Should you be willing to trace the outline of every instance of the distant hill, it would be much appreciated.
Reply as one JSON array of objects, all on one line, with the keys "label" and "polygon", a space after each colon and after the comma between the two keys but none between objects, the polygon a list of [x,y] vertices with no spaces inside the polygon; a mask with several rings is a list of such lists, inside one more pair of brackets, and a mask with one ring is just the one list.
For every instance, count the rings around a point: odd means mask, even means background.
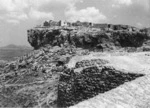
[{"label": "distant hill", "polygon": [[31,52],[33,49],[32,47],[24,46],[20,46],[12,44],[2,47],[0,47],[0,60],[2,60],[6,61],[4,60],[8,61],[15,60],[17,56],[18,57],[19,57]]},{"label": "distant hill", "polygon": [[140,30],[148,31],[150,34],[150,27],[146,28],[144,28]]},{"label": "distant hill", "polygon": [[149,31],[150,33],[150,27],[146,29]]},{"label": "distant hill", "polygon": [[19,45],[9,44],[9,45],[2,47],[0,47],[0,49],[15,49],[13,50],[18,49],[32,49],[34,48],[23,45]]}]

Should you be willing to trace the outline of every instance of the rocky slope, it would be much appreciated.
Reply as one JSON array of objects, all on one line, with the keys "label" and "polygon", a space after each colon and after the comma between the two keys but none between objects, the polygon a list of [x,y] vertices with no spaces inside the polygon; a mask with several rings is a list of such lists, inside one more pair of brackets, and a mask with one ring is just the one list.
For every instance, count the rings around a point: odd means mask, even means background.
[{"label": "rocky slope", "polygon": [[74,48],[70,48],[52,47],[48,46],[44,48],[42,48],[24,56],[19,58],[18,60],[8,63],[5,65],[3,71],[0,72],[0,96],[0,107],[56,107],[57,105],[57,101],[58,93],[57,95],[58,90],[58,86],[61,73],[62,74],[64,73],[62,72],[68,68],[65,65],[72,56],[77,55],[83,55],[88,54],[87,51],[81,50],[81,51]]},{"label": "rocky slope", "polygon": [[[119,52],[118,54],[110,52],[109,53],[101,52],[97,51],[106,51],[113,50],[130,47],[138,48],[148,45],[148,40],[149,38],[146,32],[121,30],[122,31],[109,31],[111,30],[101,31],[100,29],[80,27],[66,28],[68,27],[56,27],[54,28],[37,28],[28,30],[28,41],[36,50],[19,58],[15,61],[5,64],[1,70],[0,68],[0,107],[22,107],[26,108],[30,107],[41,108],[47,108],[66,107],[73,106],[81,102],[94,97],[100,94],[106,93],[115,89],[122,85],[127,83],[131,83],[131,81],[147,75],[147,72],[150,68],[148,68],[149,62],[149,55],[142,55],[145,59],[138,64],[140,56],[136,57],[132,56],[130,57],[128,54]],[[146,68],[147,70],[142,71]],[[146,59],[148,61],[145,63]]]}]

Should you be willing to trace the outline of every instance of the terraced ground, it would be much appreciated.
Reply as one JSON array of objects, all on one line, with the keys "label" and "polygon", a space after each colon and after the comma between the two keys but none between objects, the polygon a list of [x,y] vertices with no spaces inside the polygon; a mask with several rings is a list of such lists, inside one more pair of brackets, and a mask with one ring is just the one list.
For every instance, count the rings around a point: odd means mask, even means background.
[{"label": "terraced ground", "polygon": [[[79,62],[87,61],[85,60],[91,61],[91,59],[101,59],[106,60],[109,62],[105,64],[105,66],[109,66],[115,68],[113,69],[119,70],[124,73],[143,74],[144,76],[137,78],[136,79],[129,82],[125,82],[125,83],[115,88],[110,90],[103,93],[99,93],[98,95],[94,97],[81,102],[69,108],[150,108],[150,53],[148,52],[143,52],[141,53],[119,53],[107,54],[93,53],[87,56],[78,57],[80,56],[75,57],[70,61],[68,65],[69,67],[73,67],[76,66],[76,62],[78,62],[79,65],[81,63]],[[97,66],[99,63],[98,61]],[[81,66],[84,67],[85,69],[85,66]]]}]

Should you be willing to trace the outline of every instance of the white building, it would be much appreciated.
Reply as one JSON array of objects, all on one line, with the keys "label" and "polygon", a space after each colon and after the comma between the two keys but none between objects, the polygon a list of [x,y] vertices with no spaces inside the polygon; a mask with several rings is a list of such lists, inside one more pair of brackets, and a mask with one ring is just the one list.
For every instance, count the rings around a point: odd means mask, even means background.
[{"label": "white building", "polygon": [[66,21],[64,21],[60,20],[59,22],[59,26],[68,26],[68,22]]}]

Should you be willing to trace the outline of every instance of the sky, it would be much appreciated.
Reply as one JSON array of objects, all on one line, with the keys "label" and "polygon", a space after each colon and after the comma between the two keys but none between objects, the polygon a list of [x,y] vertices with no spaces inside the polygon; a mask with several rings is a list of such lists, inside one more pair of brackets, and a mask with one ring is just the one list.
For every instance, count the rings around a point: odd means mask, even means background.
[{"label": "sky", "polygon": [[150,0],[0,0],[0,47],[3,46],[10,44],[22,45],[26,45],[29,46],[29,44],[27,40],[27,30],[33,28],[34,26],[42,24],[45,20],[53,20],[57,21],[61,20],[65,20],[73,22],[78,20],[83,21],[87,21],[97,23],[101,23],[122,24],[131,25],[139,28],[146,27],[150,27]]}]

